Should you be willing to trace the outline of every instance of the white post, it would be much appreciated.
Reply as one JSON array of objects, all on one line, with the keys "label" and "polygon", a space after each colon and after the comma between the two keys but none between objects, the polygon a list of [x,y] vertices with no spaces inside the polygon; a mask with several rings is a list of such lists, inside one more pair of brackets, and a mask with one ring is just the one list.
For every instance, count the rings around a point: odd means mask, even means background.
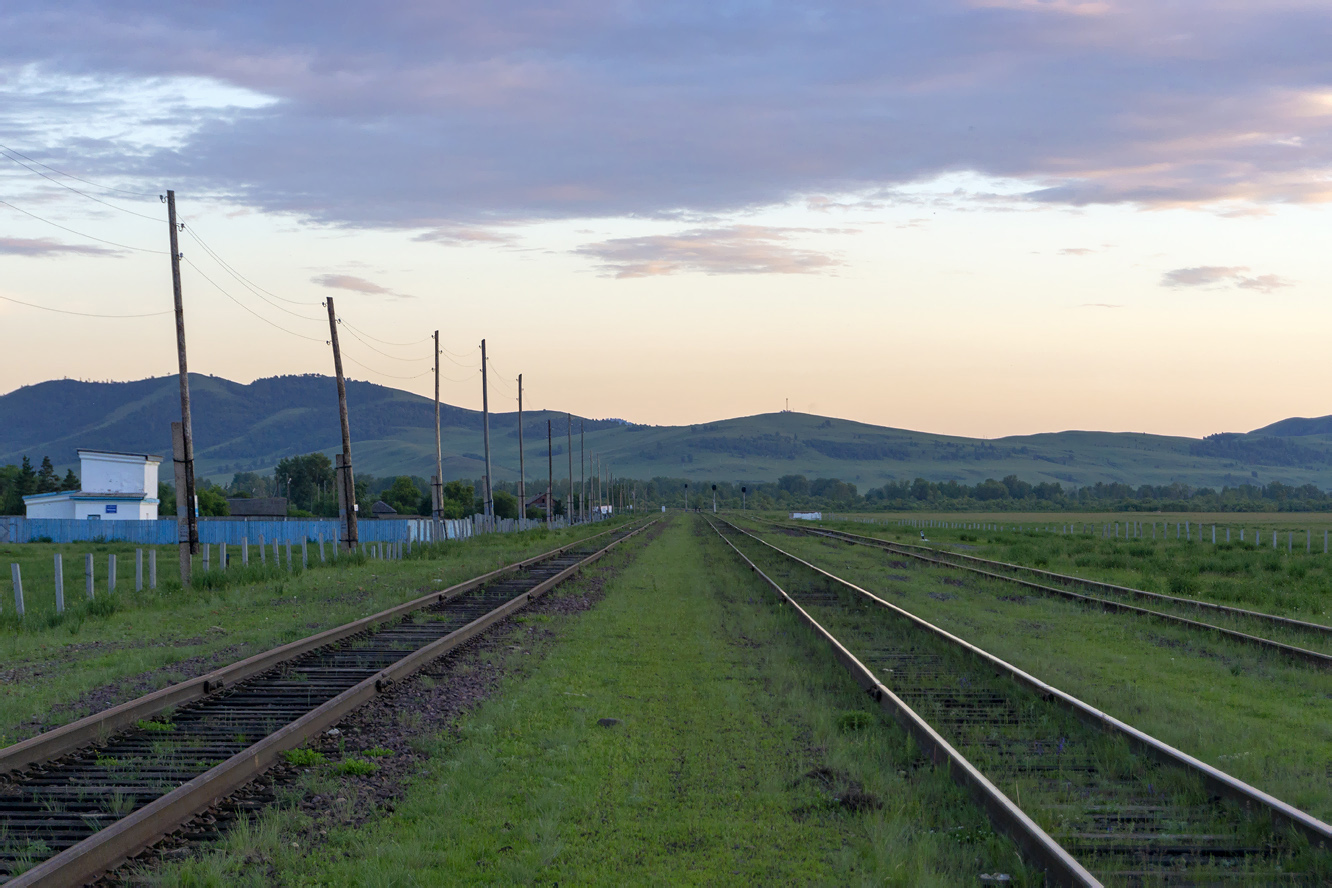
[{"label": "white post", "polygon": [[91,601],[95,595],[94,580],[94,556],[89,552],[85,557],[86,596]]},{"label": "white post", "polygon": [[211,544],[204,543],[203,548],[203,568],[204,572],[208,572],[210,569],[210,558]]},{"label": "white post", "polygon": [[242,542],[242,567],[248,566],[248,536],[244,536]]},{"label": "white post", "polygon": [[227,544],[223,542],[219,544],[219,566],[221,570],[226,571],[228,566]]},{"label": "white post", "polygon": [[117,576],[116,555],[111,553],[108,557],[108,593],[114,593],[116,586]]},{"label": "white post", "polygon": [[325,562],[324,537],[323,533],[321,531],[318,536],[319,553],[321,564]]},{"label": "white post", "polygon": [[140,548],[136,548],[135,557],[135,592],[142,591],[143,585],[143,550]]},{"label": "white post", "polygon": [[264,534],[260,533],[259,536],[259,548],[261,559],[261,564],[266,565],[266,547]]},{"label": "white post", "polygon": [[1212,527],[1212,544],[1215,545],[1216,543],[1216,527],[1215,523]]},{"label": "white post", "polygon": [[289,573],[292,569],[292,545],[289,538],[286,543],[286,566]]},{"label": "white post", "polygon": [[23,618],[24,612],[24,600],[21,577],[21,569],[19,563],[11,563],[11,573],[16,610],[18,616]]},{"label": "white post", "polygon": [[58,552],[54,554],[54,567],[55,589],[56,605],[57,613],[63,613],[65,607],[64,596],[63,567],[62,555]]},{"label": "white post", "polygon": [[156,548],[149,548],[149,584],[151,589],[155,589],[157,584],[156,552]]},{"label": "white post", "polygon": [[303,537],[301,542],[302,562],[302,569],[304,570],[308,569],[308,552],[307,539]]}]

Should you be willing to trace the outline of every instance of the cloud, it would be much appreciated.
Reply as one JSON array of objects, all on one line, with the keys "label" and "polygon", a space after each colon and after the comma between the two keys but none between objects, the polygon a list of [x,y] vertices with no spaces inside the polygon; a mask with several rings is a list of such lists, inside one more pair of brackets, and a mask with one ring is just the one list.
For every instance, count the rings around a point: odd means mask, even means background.
[{"label": "cloud", "polygon": [[1118,309],[1124,306],[1121,304],[1097,303],[1084,303],[1079,307],[1107,309]]},{"label": "cloud", "polygon": [[709,274],[807,274],[824,272],[842,263],[829,254],[794,246],[790,242],[794,235],[813,230],[744,225],[723,228],[687,230],[676,234],[611,239],[579,247],[574,253],[599,260],[601,273],[618,278],[648,277],[691,272]]},{"label": "cloud", "polygon": [[1185,287],[1216,288],[1230,286],[1243,289],[1252,289],[1267,293],[1279,288],[1293,286],[1292,282],[1273,274],[1260,275],[1256,277],[1248,277],[1244,274],[1250,270],[1247,266],[1224,267],[1220,266],[1202,266],[1171,270],[1163,274],[1161,285],[1174,288]]},{"label": "cloud", "polygon": [[478,244],[509,245],[515,243],[515,237],[485,227],[466,225],[439,225],[426,232],[416,236],[413,240],[421,242],[430,242],[453,246]]},{"label": "cloud", "polygon": [[63,255],[106,256],[120,257],[124,255],[124,251],[98,246],[65,244],[50,238],[32,238],[0,237],[0,255],[10,255],[36,257]]},{"label": "cloud", "polygon": [[343,274],[326,273],[312,277],[312,282],[325,287],[350,291],[368,295],[382,295],[398,297],[404,295],[360,277]]},{"label": "cloud", "polygon": [[[1332,64],[1321,36],[1332,30],[1332,8],[1323,0],[1178,0],[906,0],[889,4],[776,1],[763,5],[625,4],[524,0],[495,4],[403,2],[381,8],[335,0],[317,17],[295,7],[245,0],[224,4],[9,0],[0,9],[0,129],[56,167],[154,189],[163,181],[266,211],[288,212],[335,224],[440,230],[439,243],[481,243],[496,223],[595,217],[691,218],[795,201],[820,210],[867,208],[901,189],[963,171],[1024,184],[991,207],[1118,203],[1225,208],[1332,201]],[[957,199],[986,206],[980,194]]]},{"label": "cloud", "polygon": [[1057,251],[1061,255],[1081,256],[1091,254],[1097,252],[1097,250],[1089,248],[1064,248]]}]

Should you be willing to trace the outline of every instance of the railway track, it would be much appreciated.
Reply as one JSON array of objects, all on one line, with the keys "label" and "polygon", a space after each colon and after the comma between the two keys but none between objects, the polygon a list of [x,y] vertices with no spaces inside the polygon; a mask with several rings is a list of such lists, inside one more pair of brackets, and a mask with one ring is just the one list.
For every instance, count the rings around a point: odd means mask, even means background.
[{"label": "railway track", "polygon": [[[1332,668],[1332,654],[1225,626],[1168,612],[1126,603],[1123,598],[1134,598],[1164,605],[1198,609],[1208,616],[1225,618],[1258,631],[1274,631],[1323,643],[1332,642],[1332,627],[1267,613],[1146,591],[1009,563],[989,560],[935,548],[895,542],[824,528],[799,527],[772,521],[772,526],[788,531],[874,548],[927,563],[957,569],[1043,593],[1118,612],[1134,614],[1219,634],[1232,640],[1266,649],[1295,660],[1326,668]],[[1117,596],[1113,598],[1070,590],[1069,585]]]},{"label": "railway track", "polygon": [[326,730],[374,696],[518,610],[649,525],[643,524],[604,532],[357,621],[281,647],[0,750],[0,882],[10,886],[79,886],[109,871],[260,775],[284,753]]},{"label": "railway track", "polygon": [[1033,870],[1043,873],[1046,885],[1316,885],[1332,881],[1332,827],[1111,717],[891,603],[730,523],[710,521],[721,538],[830,645],[845,667],[936,763],[946,763],[952,776],[985,809],[996,829],[1014,840]]}]

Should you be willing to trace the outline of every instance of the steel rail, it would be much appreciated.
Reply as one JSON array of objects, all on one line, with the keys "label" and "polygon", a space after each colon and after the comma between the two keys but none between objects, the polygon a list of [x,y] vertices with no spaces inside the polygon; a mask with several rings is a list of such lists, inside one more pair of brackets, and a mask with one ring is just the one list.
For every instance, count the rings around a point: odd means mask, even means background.
[{"label": "steel rail", "polygon": [[1127,724],[1071,695],[1052,686],[1002,659],[878,596],[766,541],[742,528],[731,525],[737,531],[793,561],[893,612],[982,661],[1048,700],[1056,702],[1085,722],[1108,733],[1123,736],[1131,745],[1159,762],[1197,773],[1209,789],[1246,807],[1255,807],[1266,812],[1275,823],[1295,829],[1317,847],[1332,848],[1332,826]]},{"label": "steel rail", "polygon": [[[1105,598],[1082,594],[963,564],[959,564],[909,549],[925,547],[908,547],[898,544],[825,529],[799,528],[779,524],[775,526],[798,530],[808,535],[821,536],[857,545],[865,545],[935,564],[946,566],[1084,603],[1098,606],[1111,611],[1139,614],[1190,627],[1218,633],[1228,638],[1277,652],[1290,657],[1325,668],[1332,668],[1332,655],[1173,614],[1140,607]],[[930,554],[966,558],[971,556],[958,556],[935,549],[925,548]]]},{"label": "steel rail", "polygon": [[612,532],[606,530],[429,594],[357,620],[260,653],[226,666],[109,708],[0,750],[0,775],[66,754],[133,726],[140,720],[200,699],[316,649],[342,640],[430,605],[446,602],[494,580],[562,554],[570,549]]},{"label": "steel rail", "polygon": [[[80,886],[117,866],[249,782],[275,763],[282,752],[296,747],[331,726],[391,686],[494,625],[607,554],[612,549],[651,526],[655,521],[644,524],[610,541],[607,545],[466,625],[405,656],[223,762],[96,833],[6,882],[6,888]],[[565,546],[519,564],[533,565],[573,546]],[[444,591],[407,604],[434,603],[446,600]],[[511,572],[515,564],[484,575],[491,578]],[[479,585],[479,577],[467,582],[472,589]],[[404,605],[390,610],[405,614]],[[580,542],[614,532],[608,530]]]},{"label": "steel rail", "polygon": [[835,657],[860,685],[919,745],[935,764],[946,764],[950,777],[980,805],[996,829],[1013,840],[1028,859],[1043,871],[1046,885],[1069,886],[1098,886],[1102,884],[926,721],[888,687],[775,581],[764,572],[723,534],[710,519],[706,519],[718,537],[738,555],[832,650]]},{"label": "steel rail", "polygon": [[[1107,590],[1116,593],[1185,605],[1245,617],[1324,635],[1332,636],[1332,626],[1248,609],[1159,593],[1054,572],[1032,567],[978,557],[915,544],[880,539],[828,528],[813,529],[773,522],[778,526],[809,532],[816,532],[851,539],[860,542],[896,549],[919,549],[944,555],[950,558],[1033,574],[1068,584],[1075,584]],[[899,554],[915,554],[908,551]]]}]

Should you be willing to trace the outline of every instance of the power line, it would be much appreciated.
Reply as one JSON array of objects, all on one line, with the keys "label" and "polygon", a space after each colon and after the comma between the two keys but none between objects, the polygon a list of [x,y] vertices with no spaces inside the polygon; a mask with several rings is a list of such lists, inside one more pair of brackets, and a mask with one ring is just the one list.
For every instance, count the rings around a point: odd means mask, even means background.
[{"label": "power line", "polygon": [[389,358],[393,360],[407,362],[416,362],[424,360],[431,360],[431,356],[422,356],[407,358],[399,357],[391,355],[371,345],[363,339],[347,324],[343,321],[343,325],[352,336],[372,350],[379,354]]},{"label": "power line", "polygon": [[255,284],[243,275],[228,263],[195,232],[192,221],[185,229],[188,234],[203,247],[206,252],[235,278],[254,291],[256,290],[273,298],[292,304],[310,306],[319,304],[311,301],[295,300],[280,296]]},{"label": "power line", "polygon": [[29,166],[21,161],[12,157],[0,151],[0,156],[10,160],[27,170],[55,184],[83,197],[113,209],[157,223],[162,222],[160,218],[133,211],[93,196]]},{"label": "power line", "polygon": [[291,335],[308,341],[321,342],[327,342],[327,340],[308,336],[289,330],[259,314],[238,300],[222,287],[210,278],[189,259],[182,259],[211,285],[225,295],[243,309],[273,327]]},{"label": "power line", "polygon": [[[185,230],[204,250],[214,260],[231,276],[244,287],[263,301],[284,312],[298,318],[309,321],[320,321],[320,318],[302,315],[281,306],[264,296],[268,291],[251,284],[245,278],[235,271],[198,237],[188,226]],[[313,303],[294,303],[298,304],[315,304]],[[294,300],[283,300],[290,302]]]},{"label": "power line", "polygon": [[123,249],[161,255],[168,255],[168,251],[156,250],[125,245],[107,240],[72,229],[19,207],[0,198],[0,204],[8,207],[33,218],[80,237],[106,244]]},{"label": "power line", "polygon": [[343,320],[342,323],[346,326],[357,331],[366,337],[382,344],[393,346],[402,347],[412,346],[426,342],[432,339],[432,336],[427,336],[421,339],[409,342],[394,342],[380,339],[362,331]]},{"label": "power line", "polygon": [[129,195],[145,197],[151,197],[158,196],[157,192],[135,192],[104,185],[57,169],[49,165],[23,154],[20,152],[0,143],[0,149],[7,151],[54,172],[62,175],[108,191],[113,191]]},{"label": "power line", "polygon": [[418,374],[410,376],[404,376],[385,373],[370,367],[360,362],[344,353],[343,357],[360,367],[374,374],[388,378],[402,380],[410,380],[420,378],[434,371],[431,368]]},{"label": "power line", "polygon": [[139,314],[117,314],[119,315],[81,312],[50,307],[27,302],[0,295],[0,299],[10,302],[51,312],[85,317],[102,318],[138,318],[153,317],[172,314],[172,310]]}]

